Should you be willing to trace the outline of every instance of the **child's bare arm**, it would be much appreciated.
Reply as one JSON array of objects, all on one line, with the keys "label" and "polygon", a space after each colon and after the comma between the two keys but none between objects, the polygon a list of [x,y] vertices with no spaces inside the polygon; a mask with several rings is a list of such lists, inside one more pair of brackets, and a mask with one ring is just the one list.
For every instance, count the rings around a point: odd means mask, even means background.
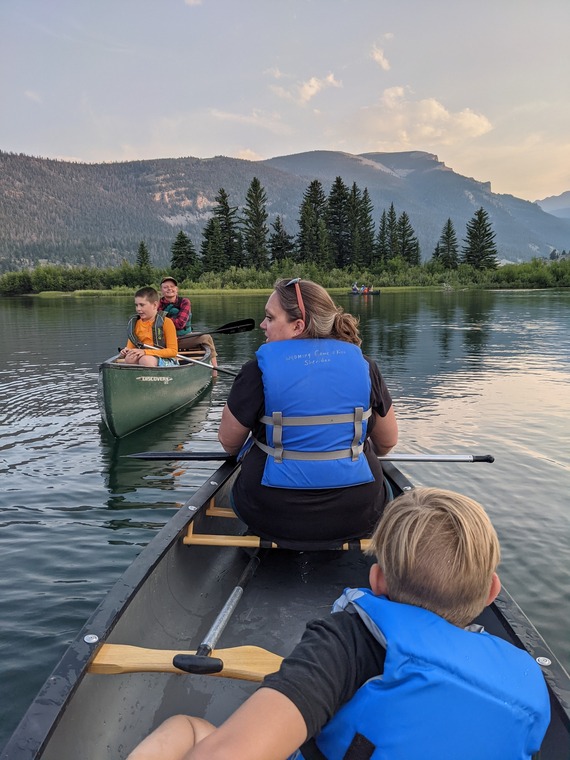
[{"label": "child's bare arm", "polygon": [[184,760],[192,747],[210,733],[216,730],[212,724],[200,718],[196,718],[183,715],[176,715],[166,720],[131,752],[126,760]]},{"label": "child's bare arm", "polygon": [[[270,688],[261,688],[256,692],[233,714],[217,729],[203,739],[183,757],[183,760],[269,760],[284,760],[298,748],[308,738],[304,719],[294,703],[281,693]],[[161,760],[167,756],[162,755]]]}]

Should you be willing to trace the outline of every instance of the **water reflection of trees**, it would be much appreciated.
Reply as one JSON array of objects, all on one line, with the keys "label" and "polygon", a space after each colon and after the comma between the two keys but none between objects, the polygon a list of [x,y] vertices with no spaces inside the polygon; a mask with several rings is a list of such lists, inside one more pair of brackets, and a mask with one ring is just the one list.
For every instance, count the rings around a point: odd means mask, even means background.
[{"label": "water reflection of trees", "polygon": [[491,292],[402,291],[404,292],[382,294],[373,313],[368,315],[358,308],[364,351],[378,362],[386,377],[404,374],[400,382],[412,395],[424,397],[432,393],[434,386],[442,385],[442,377],[465,372],[465,360],[469,361],[469,371],[473,374],[473,361],[480,365],[486,360],[488,347],[495,325],[495,310],[496,294]]}]

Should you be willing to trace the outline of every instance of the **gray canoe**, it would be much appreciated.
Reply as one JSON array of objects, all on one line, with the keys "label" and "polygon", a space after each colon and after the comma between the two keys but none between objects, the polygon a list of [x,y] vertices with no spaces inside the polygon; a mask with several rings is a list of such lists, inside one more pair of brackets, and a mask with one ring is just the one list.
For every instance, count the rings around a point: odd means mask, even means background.
[{"label": "gray canoe", "polygon": [[[1,754],[0,760],[122,760],[145,735],[169,716],[178,713],[195,714],[219,724],[257,687],[257,683],[234,676],[239,674],[202,675],[166,671],[172,668],[172,652],[161,666],[160,652],[150,659],[161,672],[95,673],[96,665],[112,644],[154,649],[193,652],[203,641],[228,599],[234,598],[243,570],[251,565],[254,550],[231,545],[232,541],[253,541],[254,537],[232,538],[245,531],[243,524],[227,515],[228,487],[236,473],[235,461],[229,458],[159,532],[118,581],[75,639],[40,691]],[[215,649],[255,646],[284,657],[300,637],[308,620],[328,614],[332,602],[346,586],[367,586],[369,561],[357,547],[346,550],[294,551],[260,548],[258,565],[221,634]],[[487,630],[525,649],[542,663],[551,698],[552,720],[540,754],[541,760],[567,760],[570,754],[568,699],[569,676],[505,590],[478,620]],[[412,486],[392,463],[382,463],[396,493]],[[105,668],[121,670],[127,662],[126,656],[111,655]],[[190,543],[203,533],[212,545]],[[187,536],[189,525],[194,535]]]}]

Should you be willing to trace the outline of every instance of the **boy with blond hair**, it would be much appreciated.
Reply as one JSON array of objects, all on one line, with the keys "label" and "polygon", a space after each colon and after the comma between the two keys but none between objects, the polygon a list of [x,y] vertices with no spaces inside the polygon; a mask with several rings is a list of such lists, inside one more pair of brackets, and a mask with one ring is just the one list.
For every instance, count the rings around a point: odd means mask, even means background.
[{"label": "boy with blond hair", "polygon": [[453,492],[434,488],[414,488],[388,504],[375,530],[369,552],[378,560],[370,569],[370,589],[347,589],[335,604],[329,620],[310,622],[302,639],[277,673],[266,677],[262,686],[218,729],[202,719],[177,716],[166,721],[129,756],[129,760],[216,760],[220,758],[268,760],[291,757],[348,760],[452,760],[521,760],[538,751],[550,720],[548,691],[539,667],[529,654],[469,623],[496,598],[501,586],[496,571],[500,556],[497,535],[484,509],[474,500]]},{"label": "boy with blond hair", "polygon": [[[178,345],[175,326],[171,319],[158,310],[160,298],[158,292],[153,287],[143,287],[135,293],[135,305],[136,313],[130,320],[127,327],[128,338],[126,347],[120,350],[120,354],[127,364],[136,364],[149,367],[177,365],[179,361],[175,360],[178,350]],[[157,348],[145,348],[145,346],[154,346]]]}]

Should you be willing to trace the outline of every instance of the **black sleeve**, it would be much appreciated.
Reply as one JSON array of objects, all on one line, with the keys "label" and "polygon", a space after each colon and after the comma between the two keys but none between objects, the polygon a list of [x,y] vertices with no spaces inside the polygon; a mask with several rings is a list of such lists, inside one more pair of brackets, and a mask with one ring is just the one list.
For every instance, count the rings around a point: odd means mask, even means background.
[{"label": "black sleeve", "polygon": [[381,417],[385,417],[392,404],[392,398],[376,362],[365,356],[364,358],[368,361],[372,386],[371,391],[371,406]]},{"label": "black sleeve", "polygon": [[260,417],[264,414],[264,396],[261,372],[256,360],[251,360],[244,365],[234,381],[227,400],[228,408],[240,424],[252,431],[258,426]]},{"label": "black sleeve", "polygon": [[303,716],[307,729],[307,738],[315,737],[343,704],[351,698],[360,686],[370,678],[383,673],[385,651],[367,630],[358,615],[340,611],[326,619],[309,622],[301,641],[284,661],[278,673],[267,676],[264,680],[263,687],[275,689],[292,701]]}]

